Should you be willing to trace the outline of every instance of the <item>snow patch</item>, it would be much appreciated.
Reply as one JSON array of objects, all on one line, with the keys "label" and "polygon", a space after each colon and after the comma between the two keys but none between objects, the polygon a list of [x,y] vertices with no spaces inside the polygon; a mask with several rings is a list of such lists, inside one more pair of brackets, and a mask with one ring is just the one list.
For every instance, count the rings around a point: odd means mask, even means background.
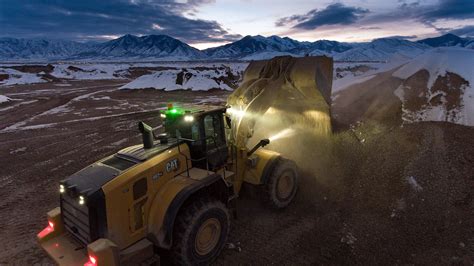
[{"label": "snow patch", "polygon": [[5,96],[1,95],[0,96],[0,103],[8,102],[12,100],[11,99]]},{"label": "snow patch", "polygon": [[[444,47],[437,48],[417,57],[404,65],[394,72],[392,76],[403,79],[407,79],[421,70],[425,70],[429,72],[429,79],[427,85],[428,90],[427,93],[429,102],[435,97],[442,95],[441,100],[445,101],[445,93],[443,92],[433,92],[432,87],[438,78],[446,76],[448,72],[456,74],[466,80],[470,84],[461,86],[461,103],[455,110],[448,111],[444,101],[443,104],[434,106],[430,105],[426,105],[421,110],[413,111],[408,111],[402,104],[403,116],[404,122],[423,121],[449,121],[455,123],[474,126],[474,70],[473,66],[474,58],[474,50],[456,47]],[[403,103],[407,100],[402,87],[398,88],[393,92]]]},{"label": "snow patch", "polygon": [[406,180],[407,182],[414,191],[419,192],[423,190],[423,188],[421,187],[413,176],[410,176],[406,178]]},{"label": "snow patch", "polygon": [[186,70],[173,70],[159,71],[152,74],[142,76],[131,82],[119,88],[122,89],[140,89],[149,88],[162,89],[166,91],[181,90],[206,91],[215,88],[226,90],[233,90],[227,84],[220,80],[222,78],[228,76],[224,69],[219,69],[205,70],[188,69]]},{"label": "snow patch", "polygon": [[20,147],[22,148],[18,148],[14,150],[12,150],[11,149],[10,154],[15,154],[21,152],[23,152],[27,150],[27,147]]},{"label": "snow patch", "polygon": [[455,47],[444,47],[440,48],[437,48],[417,57],[409,62],[393,73],[393,76],[399,78],[406,79],[422,69],[426,70],[431,74],[428,82],[428,88],[432,87],[438,76],[444,76],[448,72],[456,73],[468,81],[473,88],[474,84],[474,50]]},{"label": "snow patch", "polygon": [[43,83],[48,81],[43,79],[39,76],[37,74],[27,73],[21,72],[14,69],[8,68],[0,68],[0,75],[8,75],[8,78],[1,81],[0,82],[0,86],[7,86],[21,84]]}]

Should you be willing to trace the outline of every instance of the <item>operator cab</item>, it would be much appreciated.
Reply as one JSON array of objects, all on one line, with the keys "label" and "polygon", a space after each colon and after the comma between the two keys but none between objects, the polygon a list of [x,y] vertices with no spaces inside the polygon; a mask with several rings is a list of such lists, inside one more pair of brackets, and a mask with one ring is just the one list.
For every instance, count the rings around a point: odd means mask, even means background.
[{"label": "operator cab", "polygon": [[170,104],[167,110],[161,113],[164,124],[166,137],[173,138],[186,142],[190,149],[191,159],[193,166],[204,169],[214,170],[224,165],[227,161],[228,151],[226,143],[225,130],[224,123],[226,108],[220,108],[207,111],[202,110],[190,111],[174,107]]}]

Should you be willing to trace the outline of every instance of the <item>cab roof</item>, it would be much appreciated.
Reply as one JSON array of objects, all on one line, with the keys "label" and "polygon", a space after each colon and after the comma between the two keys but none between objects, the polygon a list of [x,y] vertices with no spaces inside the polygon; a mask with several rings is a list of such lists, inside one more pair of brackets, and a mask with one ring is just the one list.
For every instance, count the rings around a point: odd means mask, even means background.
[{"label": "cab roof", "polygon": [[164,110],[160,113],[168,115],[169,114],[182,115],[200,115],[198,116],[204,115],[210,113],[218,112],[222,112],[222,113],[226,111],[227,107],[204,106],[203,106],[198,107],[200,108],[191,108],[173,107],[166,109],[168,110]]}]

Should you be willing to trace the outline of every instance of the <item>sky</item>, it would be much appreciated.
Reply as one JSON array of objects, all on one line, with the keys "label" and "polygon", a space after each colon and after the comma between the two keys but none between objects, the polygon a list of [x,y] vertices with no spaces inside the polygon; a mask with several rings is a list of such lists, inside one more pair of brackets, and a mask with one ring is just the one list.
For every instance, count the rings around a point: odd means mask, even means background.
[{"label": "sky", "polygon": [[200,49],[222,45],[239,39],[246,35],[285,36],[301,41],[313,41],[325,39],[347,42],[363,42],[382,37],[397,37],[414,40],[450,33],[465,37],[474,37],[474,0],[359,0],[332,1],[306,0],[98,0],[0,0],[0,37],[63,39],[79,41],[105,41],[129,34],[137,35],[164,34],[171,36]]}]

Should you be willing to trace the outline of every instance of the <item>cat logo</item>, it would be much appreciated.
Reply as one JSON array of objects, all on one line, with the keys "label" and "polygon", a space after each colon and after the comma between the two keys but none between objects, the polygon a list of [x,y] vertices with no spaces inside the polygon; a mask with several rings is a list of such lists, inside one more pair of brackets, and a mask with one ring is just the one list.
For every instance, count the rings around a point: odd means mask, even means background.
[{"label": "cat logo", "polygon": [[169,172],[178,170],[179,166],[179,163],[178,159],[174,159],[170,161],[166,164],[166,172],[170,173]]}]

